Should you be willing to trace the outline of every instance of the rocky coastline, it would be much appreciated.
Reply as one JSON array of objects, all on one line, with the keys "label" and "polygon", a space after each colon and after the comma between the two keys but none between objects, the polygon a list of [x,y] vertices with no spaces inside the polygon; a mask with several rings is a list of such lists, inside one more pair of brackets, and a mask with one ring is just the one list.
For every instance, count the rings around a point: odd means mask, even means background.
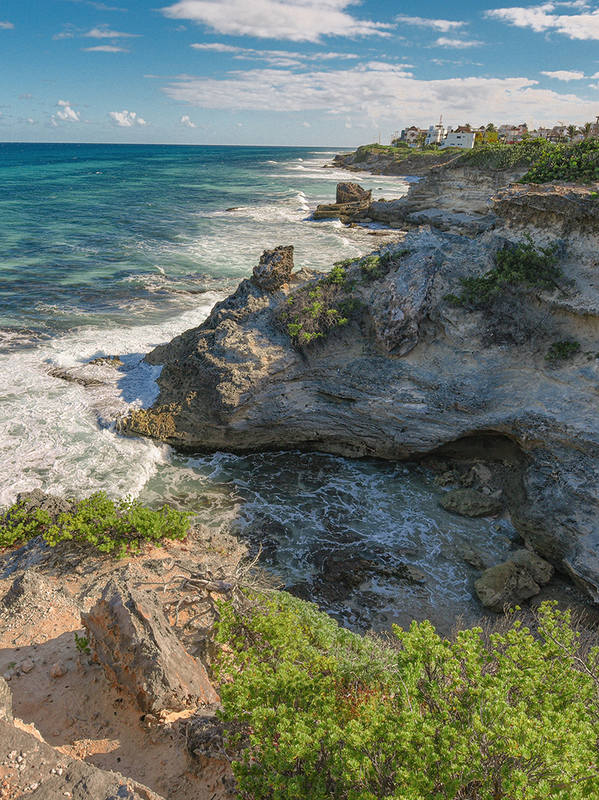
[{"label": "rocky coastline", "polygon": [[[280,449],[314,450],[348,456],[406,460],[437,456],[458,458],[473,448],[505,476],[501,492],[523,542],[597,599],[599,590],[599,562],[597,558],[598,447],[596,330],[599,294],[596,280],[598,223],[595,186],[529,186],[513,183],[523,172],[450,167],[436,170],[400,200],[365,202],[354,220],[378,220],[407,231],[402,241],[382,248],[369,264],[359,259],[341,268],[340,286],[331,288],[330,275],[274,268],[267,287],[259,272],[242,282],[234,294],[215,306],[207,321],[146,355],[147,362],[163,366],[159,380],[160,394],[153,407],[132,413],[119,423],[122,433],[149,436],[183,449],[205,451],[224,449],[240,452]],[[484,309],[457,305],[450,299],[464,282],[490,272],[499,251],[526,240],[541,248],[555,242],[561,279],[550,287],[508,286],[491,306]],[[322,303],[335,315],[344,304],[354,307],[340,325],[328,324],[298,341],[284,312],[309,294],[321,298],[309,314],[320,315]],[[550,353],[561,342],[576,342],[572,357],[551,359]]]}]

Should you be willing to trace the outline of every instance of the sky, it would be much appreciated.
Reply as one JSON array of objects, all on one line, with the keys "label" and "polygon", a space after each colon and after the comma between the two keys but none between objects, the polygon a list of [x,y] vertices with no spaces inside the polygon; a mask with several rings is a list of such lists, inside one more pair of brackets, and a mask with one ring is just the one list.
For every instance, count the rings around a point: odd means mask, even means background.
[{"label": "sky", "polygon": [[0,0],[0,141],[352,146],[379,139],[386,144],[394,132],[410,125],[427,126],[442,117],[447,124],[582,124],[599,116],[599,0],[575,0],[516,6],[505,2],[417,0],[164,0],[153,3],[140,0]]}]

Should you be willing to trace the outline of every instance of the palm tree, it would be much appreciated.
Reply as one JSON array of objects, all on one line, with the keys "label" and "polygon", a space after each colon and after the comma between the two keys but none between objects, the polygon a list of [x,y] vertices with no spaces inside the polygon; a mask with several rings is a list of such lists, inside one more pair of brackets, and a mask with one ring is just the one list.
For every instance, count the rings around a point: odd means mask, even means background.
[{"label": "palm tree", "polygon": [[576,136],[578,132],[578,128],[575,125],[572,124],[568,125],[567,130],[569,141],[572,141],[575,136]]},{"label": "palm tree", "polygon": [[586,141],[589,137],[590,139],[591,132],[593,127],[591,122],[585,122],[583,126],[580,128],[580,132],[583,136]]}]

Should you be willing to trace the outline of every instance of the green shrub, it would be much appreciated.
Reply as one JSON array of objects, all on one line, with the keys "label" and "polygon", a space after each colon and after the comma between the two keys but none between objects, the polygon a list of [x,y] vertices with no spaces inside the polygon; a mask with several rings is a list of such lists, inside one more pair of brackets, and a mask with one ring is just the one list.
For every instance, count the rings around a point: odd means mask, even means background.
[{"label": "green shrub", "polygon": [[549,362],[557,362],[571,358],[580,351],[581,347],[579,342],[574,340],[563,340],[552,343],[545,357]]},{"label": "green shrub", "polygon": [[522,183],[544,183],[552,181],[559,181],[587,183],[599,180],[599,139],[590,139],[574,144],[558,144],[545,151],[521,180]]},{"label": "green shrub", "polygon": [[47,511],[41,509],[29,510],[23,502],[15,504],[3,512],[0,518],[0,547],[7,547],[22,543],[40,535],[51,546],[55,546],[61,542],[68,541],[92,546],[100,552],[123,556],[130,552],[138,552],[143,542],[159,543],[165,539],[183,539],[188,534],[191,514],[180,512],[166,505],[156,511],[142,506],[138,501],[127,498],[114,502],[103,492],[98,492],[77,503],[72,513],[62,513],[54,521]]},{"label": "green shrub", "polygon": [[537,249],[529,236],[525,241],[514,244],[507,244],[495,254],[495,267],[482,276],[461,278],[462,290],[459,295],[453,294],[447,295],[446,299],[455,304],[479,308],[487,306],[508,288],[525,287],[549,288],[557,287],[556,281],[562,274],[558,265],[557,249],[556,245]]},{"label": "green shrub", "polygon": [[238,783],[238,796],[247,800],[489,800],[578,800],[599,797],[599,756],[598,647],[583,654],[568,615],[549,602],[541,607],[536,636],[515,619],[505,632],[486,635],[480,628],[461,631],[453,641],[440,638],[430,623],[413,623],[408,632],[395,628],[396,645],[349,633],[313,606],[288,595],[275,593],[254,598],[250,610],[236,611],[229,605],[222,606],[217,638],[224,646],[218,665],[227,746]]},{"label": "green shrub", "polygon": [[465,152],[453,162],[453,166],[475,166],[495,170],[505,170],[535,164],[544,154],[553,152],[555,145],[543,139],[532,139],[512,144],[498,143],[487,143]]}]

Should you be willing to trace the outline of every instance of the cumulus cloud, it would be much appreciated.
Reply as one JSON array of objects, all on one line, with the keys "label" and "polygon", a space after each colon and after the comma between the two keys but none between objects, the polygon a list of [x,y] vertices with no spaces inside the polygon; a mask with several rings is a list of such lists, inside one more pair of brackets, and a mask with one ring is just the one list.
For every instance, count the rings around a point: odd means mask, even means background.
[{"label": "cumulus cloud", "polygon": [[[518,27],[531,29],[536,32],[555,32],[564,35],[573,40],[599,40],[599,9],[589,11],[587,2],[548,2],[541,5],[528,7],[513,7],[490,10],[485,13],[487,17],[499,20]],[[575,9],[574,13],[559,13],[564,7]]]},{"label": "cumulus cloud", "polygon": [[351,118],[354,123],[363,119],[365,114],[374,122],[397,126],[399,110],[403,119],[421,125],[430,123],[430,117],[442,112],[449,122],[462,122],[466,119],[534,119],[539,123],[548,124],[562,118],[581,122],[596,115],[596,103],[587,102],[572,94],[562,94],[554,90],[539,88],[537,81],[524,77],[502,78],[450,78],[424,81],[417,79],[397,66],[373,63],[342,70],[317,70],[299,73],[290,70],[256,69],[228,73],[222,77],[202,76],[181,76],[162,89],[174,100],[209,109],[297,112],[317,111]]},{"label": "cumulus cloud", "polygon": [[14,25],[12,22],[6,21],[0,21],[0,30],[9,30],[14,29]]},{"label": "cumulus cloud", "polygon": [[59,110],[53,115],[53,119],[68,122],[80,122],[80,112],[75,111],[68,101],[59,100],[57,104]]},{"label": "cumulus cloud", "polygon": [[180,119],[180,124],[186,127],[191,128],[195,128],[197,127],[195,123],[191,121],[190,116],[188,115],[183,115]]},{"label": "cumulus cloud", "polygon": [[139,34],[134,34],[125,32],[121,32],[113,30],[104,25],[102,25],[94,28],[89,31],[82,34],[82,36],[87,38],[102,39],[134,38],[139,37]]},{"label": "cumulus cloud", "polygon": [[113,111],[109,112],[109,116],[118,127],[123,127],[128,128],[136,126],[144,126],[148,124],[144,119],[138,116],[136,112],[131,112],[127,110],[121,111]]},{"label": "cumulus cloud", "polygon": [[463,21],[455,21],[440,19],[430,19],[426,18],[402,15],[399,15],[395,18],[398,23],[423,27],[426,27],[446,33],[452,30],[456,30],[463,27],[466,23]]},{"label": "cumulus cloud", "polygon": [[86,48],[82,48],[82,52],[96,52],[119,53],[126,53],[131,52],[126,48],[113,45],[99,45],[95,46]]},{"label": "cumulus cloud", "polygon": [[584,79],[585,77],[584,72],[579,71],[559,70],[554,71],[541,71],[541,74],[551,78],[566,82]]},{"label": "cumulus cloud", "polygon": [[357,59],[358,55],[351,53],[327,52],[319,52],[309,54],[291,51],[245,48],[216,42],[214,43],[194,43],[190,45],[191,48],[200,51],[217,52],[231,54],[236,60],[259,60],[278,67],[291,67],[300,66],[306,62],[323,60],[322,61],[338,59],[343,60]]},{"label": "cumulus cloud", "polygon": [[444,37],[440,37],[435,41],[433,46],[461,49],[465,49],[480,46],[484,43],[477,40],[466,40]]},{"label": "cumulus cloud", "polygon": [[347,7],[354,4],[355,0],[254,0],[250,3],[245,0],[180,0],[173,5],[161,9],[165,16],[175,19],[183,19],[202,24],[219,33],[230,35],[245,35],[255,37],[317,42],[324,36],[344,36],[349,37],[386,35],[390,25],[357,18],[346,11]]}]

